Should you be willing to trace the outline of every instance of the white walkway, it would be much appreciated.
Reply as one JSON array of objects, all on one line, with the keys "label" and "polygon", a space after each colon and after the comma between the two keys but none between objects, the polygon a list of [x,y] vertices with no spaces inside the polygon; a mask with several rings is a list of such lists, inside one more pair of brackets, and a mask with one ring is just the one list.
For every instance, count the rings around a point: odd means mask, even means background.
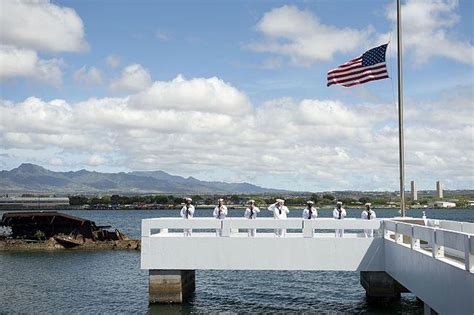
[{"label": "white walkway", "polygon": [[[326,218],[314,220],[261,218],[254,220],[231,218],[220,220],[209,218],[196,218],[189,220],[177,218],[158,218],[142,220],[142,237],[141,268],[152,270],[197,270],[201,269],[234,270],[337,270],[360,271],[385,271],[433,309],[442,314],[474,314],[474,224],[449,221],[428,220],[427,226],[418,225],[419,220],[405,219],[366,220],[352,219],[337,220]],[[375,238],[364,238],[363,229],[376,229]],[[287,229],[286,237],[276,237],[273,229]],[[334,229],[345,229],[344,238],[335,238]],[[257,229],[257,237],[247,237],[247,228]],[[193,228],[192,237],[184,237],[182,230]],[[215,229],[222,229],[223,237],[216,237]]]}]

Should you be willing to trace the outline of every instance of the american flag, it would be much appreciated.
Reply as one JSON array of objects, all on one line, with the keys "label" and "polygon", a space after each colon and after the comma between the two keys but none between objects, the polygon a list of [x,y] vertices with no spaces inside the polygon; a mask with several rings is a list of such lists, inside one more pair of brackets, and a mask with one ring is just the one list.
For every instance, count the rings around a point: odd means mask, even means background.
[{"label": "american flag", "polygon": [[388,43],[378,47],[370,49],[363,54],[351,60],[328,72],[327,81],[327,86],[330,86],[334,84],[340,84],[346,87],[350,87],[354,85],[361,84],[371,81],[389,78],[387,70],[385,56]]}]

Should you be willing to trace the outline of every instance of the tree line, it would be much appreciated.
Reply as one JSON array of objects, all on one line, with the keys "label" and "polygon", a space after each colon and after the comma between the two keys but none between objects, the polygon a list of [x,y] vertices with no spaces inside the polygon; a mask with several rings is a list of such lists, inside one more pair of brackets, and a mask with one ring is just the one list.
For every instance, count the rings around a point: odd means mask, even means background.
[{"label": "tree line", "polygon": [[[285,204],[291,206],[296,206],[305,205],[308,200],[312,200],[317,205],[321,206],[334,204],[337,199],[348,205],[359,205],[367,202],[371,202],[375,204],[385,204],[391,201],[391,197],[372,197],[366,196],[358,198],[348,197],[337,198],[337,196],[329,193],[321,194],[314,194],[304,196],[281,196],[249,195],[215,195],[211,196],[191,195],[193,203],[210,205],[215,204],[217,199],[224,198],[227,203],[237,205],[244,204],[251,199],[255,200],[258,205],[268,205],[273,203],[276,197],[285,199]],[[168,195],[115,195],[90,196],[80,195],[69,195],[70,205],[74,206],[91,205],[99,205],[103,204],[110,205],[143,204],[174,205],[182,204],[184,196]]]}]

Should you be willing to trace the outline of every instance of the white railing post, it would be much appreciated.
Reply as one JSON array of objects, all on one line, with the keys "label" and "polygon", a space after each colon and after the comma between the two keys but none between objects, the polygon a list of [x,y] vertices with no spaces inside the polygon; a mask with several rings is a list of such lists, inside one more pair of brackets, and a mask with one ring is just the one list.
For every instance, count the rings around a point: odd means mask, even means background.
[{"label": "white railing post", "polygon": [[142,237],[147,237],[151,235],[150,226],[147,220],[142,220],[141,229],[141,233]]},{"label": "white railing post", "polygon": [[474,236],[472,235],[465,235],[464,242],[465,263],[465,269],[471,273],[474,273]]},{"label": "white railing post", "polygon": [[231,222],[230,224],[229,220],[220,220],[222,232],[222,237],[230,237],[231,231]]},{"label": "white railing post", "polygon": [[386,227],[387,223],[388,222],[384,220],[382,226],[383,224],[383,237],[386,239],[390,239],[390,232]]},{"label": "white railing post", "polygon": [[432,232],[432,243],[433,241],[432,248],[432,254],[433,258],[439,258],[444,257],[444,246],[440,244],[443,240],[442,239],[442,231],[436,230],[438,229],[433,229]]},{"label": "white railing post", "polygon": [[395,242],[400,244],[403,243],[403,234],[400,234],[398,231],[398,223],[395,223],[395,232],[396,230],[395,237]]},{"label": "white railing post", "polygon": [[415,227],[416,226],[412,225],[411,230],[411,249],[414,250],[420,249],[420,240],[421,239],[415,238],[414,234],[415,235],[414,231]]},{"label": "white railing post", "polygon": [[314,228],[312,223],[311,220],[303,220],[303,237],[307,238],[311,238],[314,237]]}]

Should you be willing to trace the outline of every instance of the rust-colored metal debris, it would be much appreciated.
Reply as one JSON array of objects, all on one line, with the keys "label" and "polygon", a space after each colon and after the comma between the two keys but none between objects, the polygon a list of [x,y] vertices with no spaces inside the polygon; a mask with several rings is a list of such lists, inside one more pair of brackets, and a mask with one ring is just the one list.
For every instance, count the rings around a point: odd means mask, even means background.
[{"label": "rust-colored metal debris", "polygon": [[97,226],[94,221],[89,220],[53,211],[43,211],[39,212],[14,212],[4,213],[0,225],[11,228],[13,238],[36,239],[56,237],[65,243],[68,242],[72,245],[80,241],[85,242],[88,240],[96,241],[117,240],[123,240],[127,237],[116,229],[113,231],[106,230],[111,226]]}]

